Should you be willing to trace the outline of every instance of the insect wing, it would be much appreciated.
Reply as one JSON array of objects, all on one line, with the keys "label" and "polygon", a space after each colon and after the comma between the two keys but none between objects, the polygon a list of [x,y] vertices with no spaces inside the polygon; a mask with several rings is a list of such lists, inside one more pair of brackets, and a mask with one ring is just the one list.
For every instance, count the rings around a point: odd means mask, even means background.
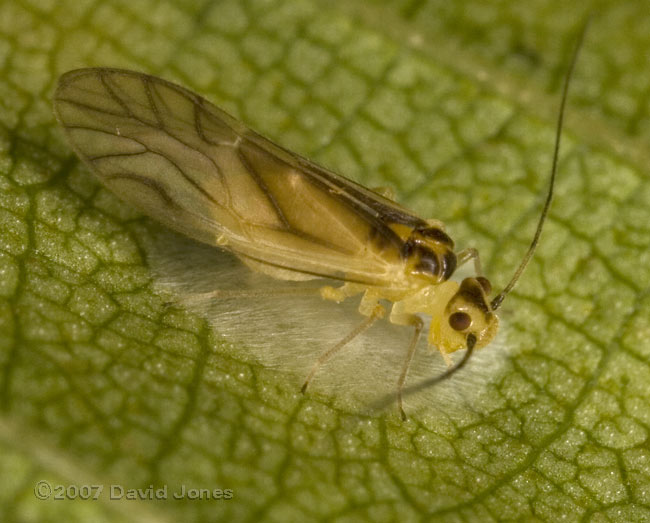
[{"label": "insect wing", "polygon": [[395,281],[403,239],[391,226],[396,224],[414,227],[424,222],[389,200],[278,146],[254,132],[226,113],[190,91],[158,78],[135,72],[115,69],[92,68],[71,71],[61,77],[55,95],[55,112],[76,152],[112,191],[167,226],[205,243],[222,245],[252,264],[278,271],[287,279],[330,277],[386,286]]}]

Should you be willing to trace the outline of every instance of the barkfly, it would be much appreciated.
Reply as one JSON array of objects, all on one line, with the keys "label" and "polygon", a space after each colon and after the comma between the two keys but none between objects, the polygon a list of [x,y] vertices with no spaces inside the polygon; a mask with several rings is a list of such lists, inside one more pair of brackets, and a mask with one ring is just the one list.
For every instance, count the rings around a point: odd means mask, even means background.
[{"label": "barkfly", "polygon": [[[414,329],[397,383],[397,401],[403,417],[402,394],[444,380],[465,365],[474,350],[488,345],[497,333],[498,319],[496,312],[525,269],[537,245],[553,194],[563,116],[569,81],[576,58],[578,43],[564,85],[548,192],[531,245],[508,285],[491,299],[491,284],[481,273],[478,252],[472,249],[458,251],[440,221],[421,219],[388,198],[329,171],[269,141],[195,93],[163,79],[128,70],[92,68],[69,71],[60,78],[54,97],[55,113],[76,153],[111,191],[165,225],[192,238],[228,250],[250,268],[281,280],[335,279],[344,283],[338,287],[324,286],[318,291],[324,299],[339,302],[353,295],[362,294],[359,310],[365,318],[356,328],[318,358],[302,386],[303,393],[321,365],[387,313],[381,301],[393,303],[388,318],[393,323]],[[431,316],[428,344],[436,347],[448,365],[448,371],[405,390],[403,386],[424,324],[419,314]],[[450,279],[457,267],[472,260],[477,274],[458,283]],[[449,354],[466,348],[465,356],[453,366]]]}]

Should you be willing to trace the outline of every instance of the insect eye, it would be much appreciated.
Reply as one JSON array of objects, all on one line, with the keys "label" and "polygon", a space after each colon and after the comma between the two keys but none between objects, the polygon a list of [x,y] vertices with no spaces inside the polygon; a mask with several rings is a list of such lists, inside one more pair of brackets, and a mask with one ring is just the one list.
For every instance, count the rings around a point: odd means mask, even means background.
[{"label": "insect eye", "polygon": [[451,328],[457,331],[463,331],[467,329],[471,325],[472,321],[470,315],[464,312],[454,312],[449,318],[449,324]]}]

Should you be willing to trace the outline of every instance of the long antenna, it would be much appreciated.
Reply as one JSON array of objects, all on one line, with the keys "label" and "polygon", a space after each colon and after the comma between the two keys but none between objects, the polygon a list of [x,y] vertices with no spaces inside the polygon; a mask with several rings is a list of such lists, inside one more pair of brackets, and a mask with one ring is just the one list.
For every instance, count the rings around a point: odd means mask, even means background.
[{"label": "long antenna", "polygon": [[[567,73],[564,82],[556,129],[552,166],[548,192],[534,236],[528,249],[519,266],[508,284],[491,302],[491,307],[493,311],[499,308],[507,294],[512,290],[531,259],[538,244],[553,196],[555,182],[558,166],[559,153],[561,141],[561,133],[564,121],[564,115],[570,82],[574,71],[578,55],[583,43],[585,34],[590,21],[590,16],[588,16],[581,29],[577,39]],[[459,362],[439,375],[424,380],[406,388],[401,391],[401,396],[405,397],[436,384],[449,378],[466,365],[473,353],[477,339],[472,333],[467,336],[467,350]],[[374,404],[374,408],[384,408],[394,400],[394,395],[390,394]]]},{"label": "long antenna", "polygon": [[462,359],[457,362],[454,366],[449,368],[444,372],[436,376],[424,380],[406,388],[402,391],[403,397],[419,391],[430,387],[440,382],[449,378],[464,366],[469,360],[473,352],[476,342],[476,338],[473,334],[469,334],[467,338],[467,349]]},{"label": "long antenna", "polygon": [[[467,339],[467,349],[461,360],[459,360],[456,364],[440,374],[423,380],[413,385],[404,388],[401,392],[402,397],[406,397],[437,384],[449,378],[459,370],[464,367],[471,357],[473,353],[476,342],[476,335],[469,333]],[[389,394],[372,404],[372,409],[382,410],[392,403],[396,398],[395,394]],[[397,397],[399,399],[399,392]]]},{"label": "long antenna", "polygon": [[569,87],[579,52],[582,46],[587,27],[590,19],[588,17],[582,27],[575,45],[570,64],[564,82],[558,118],[557,122],[549,189],[535,233],[530,245],[525,255],[510,281],[502,291],[494,297],[491,303],[492,310],[498,309],[506,296],[514,287],[518,280],[530,261],[537,247],[553,196],[555,182],[558,166],[558,162],[564,116]]}]

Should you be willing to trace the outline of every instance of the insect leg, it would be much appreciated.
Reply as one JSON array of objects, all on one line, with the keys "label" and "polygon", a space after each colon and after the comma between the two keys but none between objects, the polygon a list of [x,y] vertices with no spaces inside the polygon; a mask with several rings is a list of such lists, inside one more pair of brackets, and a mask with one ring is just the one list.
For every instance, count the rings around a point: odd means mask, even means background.
[{"label": "insect leg", "polygon": [[476,276],[483,276],[480,259],[479,253],[477,249],[473,248],[467,248],[460,251],[457,255],[457,266],[459,267],[471,259],[475,260],[474,261],[474,265]]},{"label": "insect leg", "polygon": [[326,286],[320,287],[321,298],[338,303],[342,302],[347,298],[355,295],[365,290],[365,287],[355,283],[348,282],[339,287]]},{"label": "insect leg", "polygon": [[368,329],[377,319],[382,318],[385,314],[385,309],[380,305],[376,305],[375,308],[367,318],[347,335],[335,345],[323,353],[314,364],[305,381],[301,388],[301,392],[304,393],[309,385],[314,376],[321,366],[333,356],[341,349],[356,337]]},{"label": "insect leg", "polygon": [[447,368],[451,368],[453,365],[453,361],[451,357],[448,353],[444,352],[441,350],[439,350],[440,353],[447,367]]},{"label": "insect leg", "polygon": [[402,420],[406,420],[406,415],[403,408],[402,397],[402,393],[410,365],[414,356],[416,349],[424,324],[420,317],[416,315],[406,314],[391,314],[390,321],[393,323],[403,325],[410,325],[414,327],[414,331],[407,353],[397,385],[397,400],[398,406]]}]

